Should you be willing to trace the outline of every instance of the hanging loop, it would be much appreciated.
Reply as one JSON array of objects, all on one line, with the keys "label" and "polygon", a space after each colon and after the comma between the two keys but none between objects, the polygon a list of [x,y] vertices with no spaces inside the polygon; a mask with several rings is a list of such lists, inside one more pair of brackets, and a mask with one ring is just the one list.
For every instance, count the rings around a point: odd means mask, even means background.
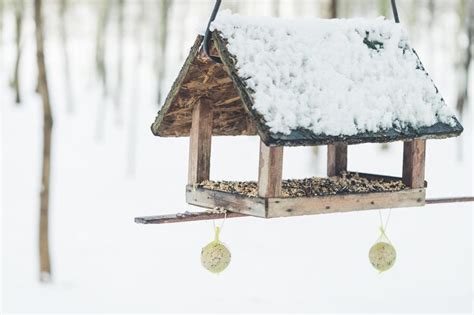
[{"label": "hanging loop", "polygon": [[396,4],[396,0],[391,0],[391,4],[393,16],[396,23],[400,23],[398,12]]},{"label": "hanging loop", "polygon": [[221,59],[219,57],[213,56],[210,55],[210,49],[211,35],[210,26],[211,24],[214,20],[216,16],[220,6],[221,2],[221,0],[216,0],[215,5],[212,12],[208,23],[207,26],[204,38],[203,46],[205,54],[212,60],[217,63],[222,63]]}]

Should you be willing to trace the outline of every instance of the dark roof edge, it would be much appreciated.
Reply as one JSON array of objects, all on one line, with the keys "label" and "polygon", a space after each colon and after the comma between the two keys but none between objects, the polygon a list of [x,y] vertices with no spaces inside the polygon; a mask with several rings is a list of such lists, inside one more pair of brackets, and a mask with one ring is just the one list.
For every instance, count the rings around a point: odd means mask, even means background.
[{"label": "dark roof edge", "polygon": [[399,141],[408,141],[414,139],[441,139],[459,136],[464,129],[455,117],[457,124],[453,127],[447,124],[439,122],[429,127],[421,127],[417,129],[410,128],[398,129],[393,128],[379,131],[380,132],[367,132],[349,136],[330,136],[322,134],[318,135],[307,129],[300,129],[294,130],[288,135],[270,133],[269,137],[264,142],[270,146],[300,146],[323,145],[338,143],[356,144],[363,143],[381,143]]}]

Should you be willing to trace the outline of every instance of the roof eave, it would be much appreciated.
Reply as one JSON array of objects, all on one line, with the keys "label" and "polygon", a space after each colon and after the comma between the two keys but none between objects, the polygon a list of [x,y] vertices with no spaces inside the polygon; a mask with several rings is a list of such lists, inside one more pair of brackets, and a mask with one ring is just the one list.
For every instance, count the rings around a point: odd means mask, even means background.
[{"label": "roof eave", "polygon": [[437,123],[428,127],[396,129],[388,129],[377,132],[370,132],[362,133],[350,136],[339,136],[317,135],[306,129],[302,129],[294,130],[288,135],[271,133],[265,143],[271,146],[299,146],[322,145],[337,143],[355,144],[366,143],[382,143],[398,141],[409,141],[415,139],[441,139],[459,136],[462,132],[463,128],[456,118],[454,127],[444,123]]}]

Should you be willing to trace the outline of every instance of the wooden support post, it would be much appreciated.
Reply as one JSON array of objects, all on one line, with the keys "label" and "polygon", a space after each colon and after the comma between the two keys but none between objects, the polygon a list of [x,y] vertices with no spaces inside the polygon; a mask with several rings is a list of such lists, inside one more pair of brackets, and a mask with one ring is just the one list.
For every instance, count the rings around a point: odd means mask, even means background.
[{"label": "wooden support post", "polygon": [[273,147],[266,146],[264,142],[260,141],[259,165],[258,182],[258,194],[262,197],[277,197],[281,196],[282,184],[283,153],[283,146]]},{"label": "wooden support post", "polygon": [[190,133],[189,163],[188,176],[188,184],[192,185],[209,179],[210,173],[210,165],[211,143],[213,123],[213,119],[212,106],[209,100],[203,98],[198,101],[193,110],[192,119],[192,125]]},{"label": "wooden support post", "polygon": [[334,144],[328,144],[327,165],[327,176],[335,176],[341,174],[343,171],[347,171],[347,144],[343,143],[338,143]]},{"label": "wooden support post", "polygon": [[403,182],[408,186],[412,188],[420,188],[424,187],[425,167],[425,156],[426,140],[422,139],[416,139],[412,141],[408,141],[404,142],[403,157]]}]

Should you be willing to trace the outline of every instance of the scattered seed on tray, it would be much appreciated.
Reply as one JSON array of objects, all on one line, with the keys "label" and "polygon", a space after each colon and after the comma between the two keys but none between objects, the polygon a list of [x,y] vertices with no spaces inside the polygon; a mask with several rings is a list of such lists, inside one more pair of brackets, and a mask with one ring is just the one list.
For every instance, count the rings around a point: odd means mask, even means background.
[{"label": "scattered seed on tray", "polygon": [[[305,197],[331,195],[341,194],[358,193],[380,192],[399,191],[407,188],[401,180],[373,179],[362,177],[357,173],[353,173],[345,172],[338,176],[329,177],[325,178],[315,177],[303,179],[290,179],[282,181],[282,191],[283,197]],[[258,193],[257,183],[253,181],[247,181],[243,182],[237,181],[212,181],[206,180],[199,184],[198,187],[226,192],[236,193],[251,197],[256,197]]]}]

